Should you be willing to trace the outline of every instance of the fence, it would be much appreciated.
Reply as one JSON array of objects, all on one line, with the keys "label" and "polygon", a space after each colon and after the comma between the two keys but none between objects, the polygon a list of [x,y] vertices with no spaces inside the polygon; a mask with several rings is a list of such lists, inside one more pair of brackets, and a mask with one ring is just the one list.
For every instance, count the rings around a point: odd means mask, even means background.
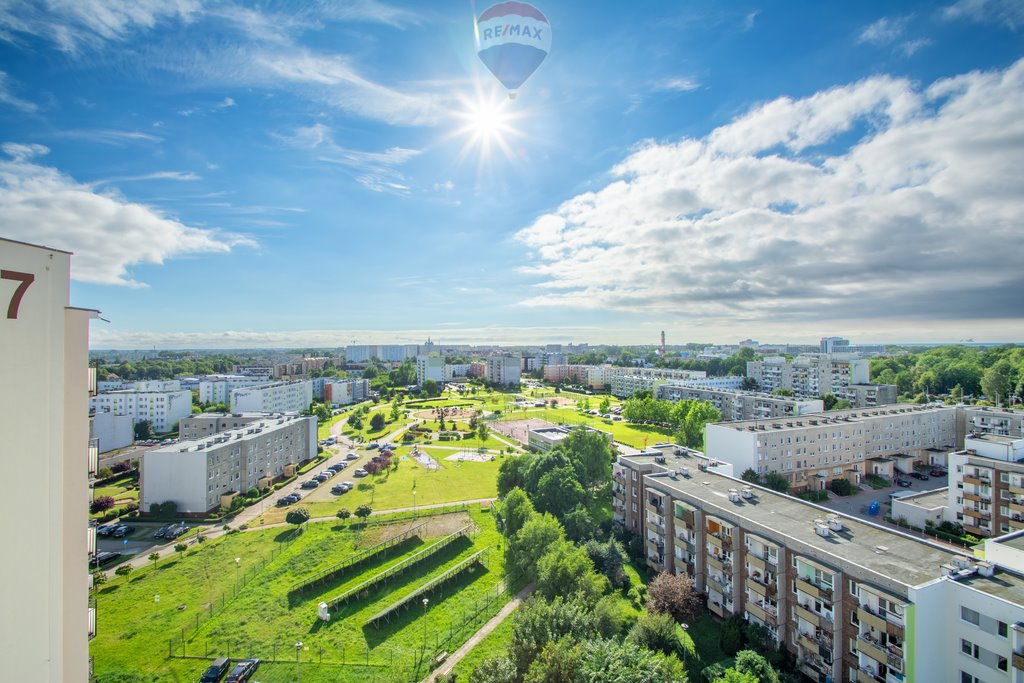
[{"label": "fence", "polygon": [[342,644],[335,646],[306,643],[297,653],[295,643],[309,639],[309,632],[298,633],[293,637],[268,643],[250,642],[239,639],[186,639],[183,632],[180,638],[169,639],[168,657],[183,659],[210,659],[216,657],[226,657],[230,659],[259,658],[263,663],[296,664],[296,653],[301,665],[314,664],[325,667],[356,666],[374,670],[374,680],[390,683],[412,683],[420,681],[430,672],[442,653],[454,651],[491,618],[525,585],[524,577],[519,576],[506,576],[497,582],[494,589],[460,609],[458,620],[451,623],[447,629],[432,630],[415,653],[410,655],[408,650],[346,646]]},{"label": "fence", "polygon": [[349,569],[379,555],[385,556],[388,550],[418,535],[419,531],[427,522],[423,522],[405,531],[347,558],[343,561],[305,578],[301,579],[291,587],[290,592],[300,591],[314,584],[329,580]]}]

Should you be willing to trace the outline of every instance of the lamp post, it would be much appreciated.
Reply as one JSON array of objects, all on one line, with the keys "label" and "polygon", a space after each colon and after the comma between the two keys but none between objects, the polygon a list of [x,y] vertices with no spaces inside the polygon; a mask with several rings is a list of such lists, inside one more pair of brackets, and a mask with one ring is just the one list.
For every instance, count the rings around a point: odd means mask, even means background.
[{"label": "lamp post", "polygon": [[238,575],[240,567],[240,557],[236,557],[234,560],[235,564],[236,582],[236,595],[238,591]]},{"label": "lamp post", "polygon": [[[689,625],[688,623],[681,623],[681,627],[684,632],[684,637],[688,631]],[[683,664],[685,668],[686,646],[685,641],[682,648],[683,658]]]},{"label": "lamp post", "polygon": [[303,645],[301,641],[295,643],[296,657],[296,679],[297,683],[300,683],[301,679],[300,674],[300,655]]},{"label": "lamp post", "polygon": [[423,598],[422,603],[424,610],[423,624],[424,628],[424,642],[423,646],[424,656],[425,656],[426,647],[427,643],[427,611],[429,602],[428,598]]}]

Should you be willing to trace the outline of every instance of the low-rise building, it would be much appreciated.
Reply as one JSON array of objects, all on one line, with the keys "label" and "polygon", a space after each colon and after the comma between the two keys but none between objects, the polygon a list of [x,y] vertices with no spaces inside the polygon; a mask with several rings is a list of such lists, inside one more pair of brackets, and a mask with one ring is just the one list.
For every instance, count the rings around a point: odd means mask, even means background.
[{"label": "low-rise building", "polygon": [[[553,426],[533,429],[528,431],[528,445],[531,450],[546,452],[557,446],[569,436],[571,428],[563,426]],[[586,426],[586,431],[600,434],[609,440],[610,445],[614,442],[612,433]]]},{"label": "low-rise building", "polygon": [[323,401],[333,406],[347,405],[356,402],[365,400],[369,398],[370,386],[369,380],[363,379],[353,379],[333,379],[325,382],[323,388]]},{"label": "low-rise building", "polygon": [[657,390],[656,397],[663,400],[675,401],[686,400],[710,401],[726,421],[787,418],[825,411],[822,399],[813,399],[777,396],[769,394],[736,390],[725,390],[673,383],[660,385]]},{"label": "low-rise building", "polygon": [[232,413],[256,412],[271,413],[297,413],[308,409],[312,402],[312,382],[308,380],[299,380],[290,382],[279,382],[257,386],[240,388],[233,390],[230,395],[230,407]]},{"label": "low-rise building", "polygon": [[97,412],[90,419],[90,438],[96,440],[99,452],[102,453],[132,445],[134,441],[134,423],[132,417],[128,415],[117,415],[111,412]]},{"label": "low-rise building", "polygon": [[964,429],[965,433],[975,432],[1015,437],[1024,437],[1024,411],[1006,409],[989,406],[962,406]]},{"label": "low-rise building", "polygon": [[971,554],[861,520],[718,473],[714,468],[692,469],[670,454],[664,463],[625,455],[618,459],[620,479],[627,487],[642,479],[638,509],[626,508],[639,523],[649,566],[654,570],[689,574],[706,597],[708,609],[722,619],[735,614],[764,627],[773,639],[795,657],[798,669],[812,680],[902,682],[909,681],[1018,681],[1024,674],[1024,657],[1020,656],[1024,628],[1014,626],[1024,619],[1024,537],[997,539],[1003,547],[986,552],[986,561],[979,561]]},{"label": "low-rise building", "polygon": [[148,512],[154,503],[175,502],[179,514],[202,514],[230,504],[232,498],[253,488],[266,488],[274,479],[292,474],[296,465],[315,457],[317,446],[317,419],[311,416],[282,415],[255,420],[240,428],[147,451],[142,460],[140,502],[143,512]]},{"label": "low-rise building", "polygon": [[948,454],[949,487],[945,519],[963,524],[965,532],[978,536],[989,537],[1024,529],[1024,437],[1012,437],[995,434],[976,434],[965,436],[964,449]]}]

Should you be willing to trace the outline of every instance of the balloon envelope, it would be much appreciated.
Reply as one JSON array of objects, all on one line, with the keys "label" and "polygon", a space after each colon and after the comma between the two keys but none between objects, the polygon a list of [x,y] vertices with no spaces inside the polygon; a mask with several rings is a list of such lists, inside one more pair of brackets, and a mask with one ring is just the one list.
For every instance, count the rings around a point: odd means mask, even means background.
[{"label": "balloon envelope", "polygon": [[495,77],[510,91],[515,91],[532,75],[548,54],[551,43],[551,29],[546,17],[536,8],[526,3],[511,1],[497,3],[484,11],[476,20],[476,36],[479,57]]}]

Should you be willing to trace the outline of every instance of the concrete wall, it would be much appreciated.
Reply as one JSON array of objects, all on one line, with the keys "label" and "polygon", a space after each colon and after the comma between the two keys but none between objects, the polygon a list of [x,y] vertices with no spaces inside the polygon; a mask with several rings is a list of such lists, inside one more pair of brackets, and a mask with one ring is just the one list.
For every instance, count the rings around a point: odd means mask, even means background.
[{"label": "concrete wall", "polygon": [[129,446],[134,442],[134,426],[132,417],[127,415],[117,415],[106,412],[97,412],[91,420],[91,436],[99,440],[99,452],[105,452]]}]

